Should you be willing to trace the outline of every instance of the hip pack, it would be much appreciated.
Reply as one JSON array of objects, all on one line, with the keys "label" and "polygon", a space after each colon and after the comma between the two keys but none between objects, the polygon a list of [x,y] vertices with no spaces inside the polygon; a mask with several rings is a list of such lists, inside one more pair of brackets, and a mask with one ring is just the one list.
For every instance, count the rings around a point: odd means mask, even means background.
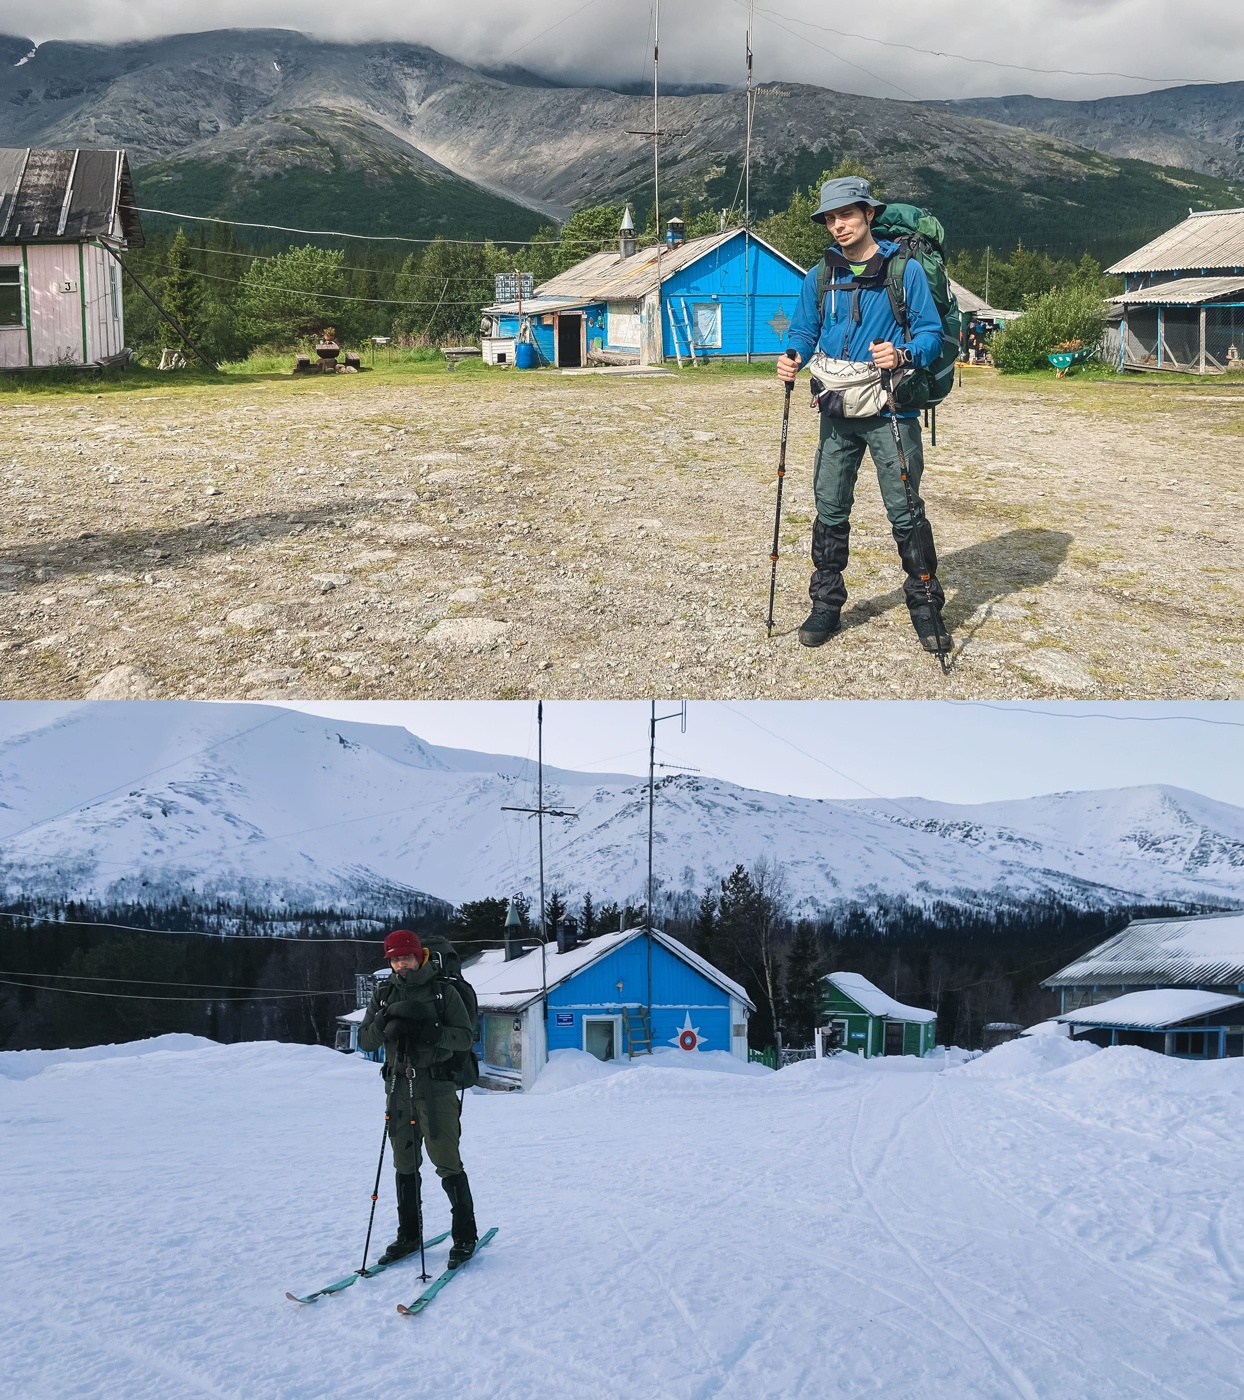
[{"label": "hip pack", "polygon": [[[888,404],[882,384],[881,372],[873,362],[857,362],[830,358],[818,349],[809,362],[814,407],[830,417],[857,418],[879,415]],[[909,371],[902,367],[892,372],[892,381],[896,394],[903,379]]]}]

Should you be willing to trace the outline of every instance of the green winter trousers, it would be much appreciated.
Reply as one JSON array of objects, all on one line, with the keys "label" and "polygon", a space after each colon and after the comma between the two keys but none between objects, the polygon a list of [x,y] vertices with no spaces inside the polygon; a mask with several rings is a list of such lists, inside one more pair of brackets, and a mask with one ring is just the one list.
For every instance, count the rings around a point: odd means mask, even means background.
[{"label": "green winter trousers", "polygon": [[423,1146],[441,1178],[457,1175],[463,1171],[459,1148],[461,1105],[456,1088],[448,1081],[432,1080],[421,1074],[410,1080],[400,1070],[389,1077],[386,1104],[389,1121],[388,1128],[395,1170],[402,1175],[419,1171]]},{"label": "green winter trousers", "polygon": [[[911,530],[913,524],[900,474],[898,457],[889,420],[878,415],[860,418],[836,418],[822,413],[820,421],[820,440],[814,463],[814,491],[818,518],[828,527],[843,527],[849,522],[859,468],[866,446],[876,466],[878,481],[886,512],[892,526],[903,531]],[[912,490],[917,500],[923,468],[922,446],[919,419],[898,419]]]}]

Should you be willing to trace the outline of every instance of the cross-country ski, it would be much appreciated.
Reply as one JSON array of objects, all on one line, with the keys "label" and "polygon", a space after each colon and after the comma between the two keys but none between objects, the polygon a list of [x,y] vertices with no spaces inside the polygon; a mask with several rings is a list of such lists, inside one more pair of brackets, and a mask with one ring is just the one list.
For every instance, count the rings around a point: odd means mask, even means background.
[{"label": "cross-country ski", "polygon": [[[363,1270],[356,1270],[352,1274],[301,1297],[288,1290],[285,1295],[288,1300],[301,1304],[310,1303],[323,1296],[340,1292],[351,1286],[361,1278],[373,1278],[401,1261],[396,1259],[393,1264],[376,1263]],[[450,1232],[446,1231],[423,1241],[424,1249],[440,1243],[450,1237]]]},{"label": "cross-country ski", "polygon": [[474,1253],[455,1266],[447,1269],[409,1305],[397,1304],[397,1312],[404,1316],[414,1316],[424,1310],[447,1284],[491,1241],[498,1231],[498,1227],[491,1227],[480,1238],[475,1247]]}]

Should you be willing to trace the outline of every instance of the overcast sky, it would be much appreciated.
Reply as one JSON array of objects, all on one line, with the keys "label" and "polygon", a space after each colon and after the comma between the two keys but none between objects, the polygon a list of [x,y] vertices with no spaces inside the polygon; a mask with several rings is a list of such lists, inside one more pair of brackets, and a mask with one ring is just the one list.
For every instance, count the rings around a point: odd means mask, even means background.
[{"label": "overcast sky", "polygon": [[[997,705],[937,702],[689,702],[686,735],[675,718],[658,724],[658,758],[762,790],[825,798],[922,797],[966,803],[1164,782],[1244,807],[1244,702]],[[403,725],[430,743],[534,758],[536,751],[535,702],[370,702],[297,702],[295,708],[342,719]],[[554,766],[600,772],[647,773],[648,703],[575,701],[545,704],[545,761]],[[677,704],[658,704],[657,715],[678,712]]]},{"label": "overcast sky", "polygon": [[[818,0],[758,0],[755,12],[755,68],[757,79],[802,81],[873,96],[929,98],[1026,93],[1072,98],[1141,91],[1188,81],[1233,81],[1241,79],[1241,0],[994,0],[941,0],[936,4],[845,7]],[[335,40],[393,39],[425,43],[470,64],[511,62],[578,81],[624,81],[650,78],[653,0],[471,0],[458,4],[393,5],[392,0],[354,0],[348,5],[308,6],[304,0],[215,0],[209,8],[187,0],[40,0],[0,0],[0,30],[35,38],[112,42],[203,29],[209,14],[212,28],[265,26],[297,29]],[[661,75],[671,81],[742,82],[747,0],[663,0],[661,15]],[[1076,73],[1027,72],[1005,63]],[[937,56],[872,41],[958,56]]]}]

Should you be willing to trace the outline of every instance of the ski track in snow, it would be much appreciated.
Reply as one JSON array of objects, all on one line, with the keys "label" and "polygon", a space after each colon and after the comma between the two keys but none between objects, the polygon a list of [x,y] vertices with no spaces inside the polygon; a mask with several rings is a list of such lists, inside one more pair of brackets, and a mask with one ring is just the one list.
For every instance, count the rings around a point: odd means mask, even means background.
[{"label": "ski track in snow", "polygon": [[[963,1065],[937,1059],[862,1062],[847,1055],[770,1074],[727,1074],[669,1060],[587,1075],[571,1051],[549,1067],[550,1093],[467,1096],[462,1143],[482,1226],[501,1227],[491,1247],[417,1319],[395,1313],[419,1291],[417,1260],[302,1308],[284,1299],[342,1276],[357,1263],[367,1220],[384,1097],[374,1065],[321,1048],[260,1043],[224,1046],[171,1036],[122,1053],[109,1047],[37,1063],[0,1052],[0,1355],[0,1396],[34,1400],[366,1400],[394,1389],[421,1400],[544,1400],[562,1396],[670,1400],[886,1396],[930,1400],[1236,1400],[1244,1390],[1244,1289],[1241,1266],[1244,1061],[1186,1064],[1136,1051],[1020,1041]],[[429,1232],[446,1227],[448,1206],[430,1170],[424,1175]],[[392,1175],[385,1167],[375,1240],[388,1240],[393,1224]],[[442,1267],[446,1244],[429,1252],[430,1273]]]}]

